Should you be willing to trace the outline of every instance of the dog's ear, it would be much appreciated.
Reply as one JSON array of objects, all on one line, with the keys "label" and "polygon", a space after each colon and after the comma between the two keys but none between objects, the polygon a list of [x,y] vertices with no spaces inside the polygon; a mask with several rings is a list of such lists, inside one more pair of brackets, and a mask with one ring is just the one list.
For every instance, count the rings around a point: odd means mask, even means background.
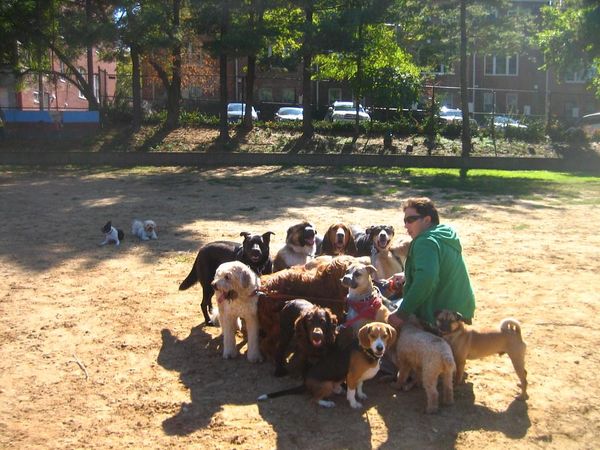
[{"label": "dog's ear", "polygon": [[245,240],[246,239],[252,235],[252,233],[244,231],[240,233],[240,236],[243,236]]},{"label": "dog's ear", "polygon": [[366,235],[370,236],[372,231],[374,230],[375,226],[370,226],[366,228],[365,233]]},{"label": "dog's ear", "polygon": [[295,320],[294,325],[294,330],[296,338],[298,342],[305,342],[307,338],[307,333],[305,328],[305,324],[307,313],[301,313],[301,315]]},{"label": "dog's ear", "polygon": [[355,240],[353,235],[348,227],[344,227],[346,233],[348,237],[348,241],[346,247],[345,253],[352,256],[356,256],[358,252],[358,251]]},{"label": "dog's ear", "polygon": [[373,265],[369,264],[370,265],[366,265],[365,267],[371,276],[375,275],[377,272],[377,270]]},{"label": "dog's ear", "polygon": [[387,323],[385,328],[388,336],[388,347],[392,345],[396,340],[397,336],[397,332],[395,328],[392,326],[388,324]]},{"label": "dog's ear", "polygon": [[367,324],[360,328],[360,329],[358,333],[358,338],[360,346],[364,348],[368,348],[370,347],[370,343],[369,334],[370,326],[371,325]]},{"label": "dog's ear", "polygon": [[330,231],[331,227],[329,228],[325,234],[323,238],[321,250],[321,254],[333,254],[333,243],[330,237]]},{"label": "dog's ear", "polygon": [[454,312],[454,316],[455,315],[457,320],[460,321],[464,322],[462,323],[467,323],[467,318],[466,320],[462,314],[458,312]]},{"label": "dog's ear", "polygon": [[324,308],[326,313],[327,321],[327,334],[326,339],[329,344],[333,343],[335,339],[336,329],[337,329],[338,321],[337,316],[328,308]]},{"label": "dog's ear", "polygon": [[389,224],[389,228],[392,234],[395,234],[395,231],[394,226],[390,225]]},{"label": "dog's ear", "polygon": [[263,232],[262,237],[263,241],[268,245],[270,242],[270,236],[276,234],[273,232],[269,231],[264,233]]},{"label": "dog's ear", "polygon": [[240,276],[240,278],[241,284],[244,289],[246,289],[249,287],[251,280],[251,278],[247,271],[243,270]]}]

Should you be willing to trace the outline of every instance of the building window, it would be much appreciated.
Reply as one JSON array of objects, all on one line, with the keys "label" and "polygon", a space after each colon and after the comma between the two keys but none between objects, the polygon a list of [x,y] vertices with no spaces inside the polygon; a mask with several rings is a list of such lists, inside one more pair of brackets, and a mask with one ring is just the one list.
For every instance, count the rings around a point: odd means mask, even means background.
[{"label": "building window", "polygon": [[494,94],[491,92],[484,92],[483,95],[483,112],[485,113],[489,113],[493,111],[494,109]]},{"label": "building window", "polygon": [[[82,68],[80,68],[78,69],[81,75],[85,80],[86,77],[86,70]],[[78,93],[78,97],[81,99],[85,99],[85,97],[84,93],[80,90]]]},{"label": "building window", "polygon": [[99,82],[99,74],[94,74],[93,78],[93,82],[94,86],[93,87],[94,95],[99,101],[99,94],[100,96],[99,87],[100,83]]},{"label": "building window", "polygon": [[578,118],[580,114],[579,113],[579,108],[576,102],[566,102],[565,105],[565,115],[569,118]]},{"label": "building window", "polygon": [[259,91],[259,101],[266,102],[271,102],[273,101],[273,97],[272,90],[271,88],[260,88]]},{"label": "building window", "polygon": [[201,98],[202,94],[202,90],[201,87],[197,86],[190,86],[188,89],[188,97],[192,99],[197,99]]},{"label": "building window", "polygon": [[295,101],[295,90],[292,88],[284,88],[282,89],[281,98],[282,102],[287,103],[294,103]]},{"label": "building window", "polygon": [[569,69],[566,71],[564,79],[566,83],[585,83],[589,81],[593,78],[593,71],[590,69],[583,69],[578,69],[580,70]]},{"label": "building window", "polygon": [[[63,61],[60,61],[59,64],[59,71],[61,74],[65,74],[66,72],[66,67]],[[60,78],[59,76],[59,81],[64,83],[66,82],[65,78],[61,76]]]},{"label": "building window", "polygon": [[512,114],[517,114],[518,112],[518,94],[514,93],[510,93],[506,94],[506,112]]},{"label": "building window", "polygon": [[508,75],[513,76],[518,75],[518,55],[511,55],[507,56],[501,55],[489,55],[485,57],[485,75]]},{"label": "building window", "polygon": [[342,100],[342,92],[341,88],[329,88],[328,91],[328,104],[333,104],[333,102],[337,101]]},{"label": "building window", "polygon": [[38,104],[40,103],[40,99],[39,92],[37,91],[33,91],[33,99],[34,103]]},{"label": "building window", "polygon": [[439,64],[434,67],[434,74],[438,75],[453,74],[455,73],[452,65],[440,64]]}]

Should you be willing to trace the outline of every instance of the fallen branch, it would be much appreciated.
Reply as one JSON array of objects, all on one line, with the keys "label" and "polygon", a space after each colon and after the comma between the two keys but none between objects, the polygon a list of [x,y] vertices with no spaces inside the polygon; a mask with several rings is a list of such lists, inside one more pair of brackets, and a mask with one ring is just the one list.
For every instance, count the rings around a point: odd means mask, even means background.
[{"label": "fallen branch", "polygon": [[73,354],[74,361],[81,369],[84,372],[86,381],[89,379],[89,376],[86,368],[84,364],[77,358],[75,354]]}]

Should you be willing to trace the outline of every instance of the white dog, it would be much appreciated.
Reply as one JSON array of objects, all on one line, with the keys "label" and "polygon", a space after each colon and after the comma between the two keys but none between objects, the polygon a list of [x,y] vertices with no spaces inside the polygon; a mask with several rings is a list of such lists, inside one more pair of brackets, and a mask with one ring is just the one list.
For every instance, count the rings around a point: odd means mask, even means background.
[{"label": "white dog", "polygon": [[158,239],[156,232],[156,223],[152,220],[146,220],[143,222],[139,220],[134,220],[132,224],[132,234],[136,236],[141,240],[146,241],[152,239]]},{"label": "white dog", "polygon": [[259,348],[259,327],[257,309],[260,281],[257,275],[246,265],[238,261],[230,261],[222,264],[218,267],[212,284],[217,298],[219,321],[221,325],[223,340],[223,359],[235,358],[238,354],[235,337],[238,326],[238,319],[242,319],[246,322],[248,348],[247,357],[250,362],[259,362],[263,360]]},{"label": "white dog", "polygon": [[116,246],[120,246],[120,242],[124,237],[124,232],[120,229],[118,229],[112,226],[112,222],[108,221],[101,229],[102,233],[104,233],[104,240],[98,245],[102,246],[113,242]]}]

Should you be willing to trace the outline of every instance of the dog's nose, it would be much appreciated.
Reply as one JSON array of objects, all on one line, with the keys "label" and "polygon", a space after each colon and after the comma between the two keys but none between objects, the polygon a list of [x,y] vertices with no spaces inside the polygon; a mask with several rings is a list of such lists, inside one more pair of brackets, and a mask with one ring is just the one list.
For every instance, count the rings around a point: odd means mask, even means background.
[{"label": "dog's nose", "polygon": [[262,252],[261,251],[260,246],[257,244],[255,244],[251,249],[251,251],[250,252],[252,256],[260,256]]},{"label": "dog's nose", "polygon": [[306,227],[304,230],[304,236],[308,238],[311,238],[315,236],[315,229],[311,227]]},{"label": "dog's nose", "polygon": [[346,286],[350,286],[352,284],[353,278],[351,275],[347,274],[348,275],[344,275],[344,276],[341,280],[342,285]]},{"label": "dog's nose", "polygon": [[379,352],[383,352],[384,348],[385,347],[381,344],[377,344],[379,345],[376,345],[376,351]]},{"label": "dog's nose", "polygon": [[343,231],[338,231],[336,234],[336,238],[339,243],[342,243],[344,239],[345,235]]}]

